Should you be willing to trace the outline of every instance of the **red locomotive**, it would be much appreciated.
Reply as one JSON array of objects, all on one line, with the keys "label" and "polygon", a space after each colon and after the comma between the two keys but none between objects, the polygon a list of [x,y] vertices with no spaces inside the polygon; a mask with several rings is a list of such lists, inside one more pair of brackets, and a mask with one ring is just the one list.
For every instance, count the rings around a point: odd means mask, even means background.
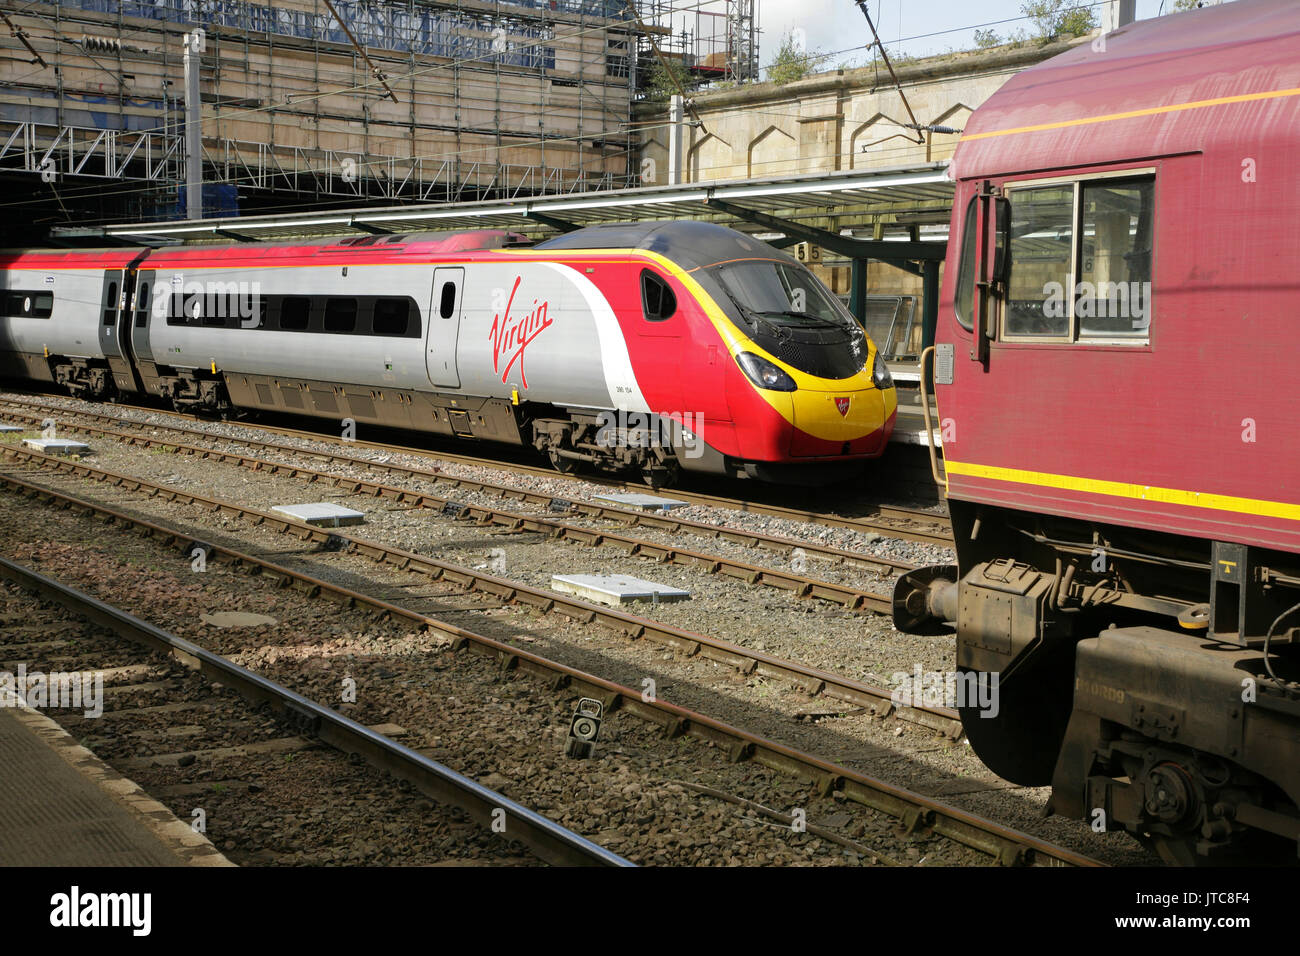
[{"label": "red locomotive", "polygon": [[972,116],[955,156],[956,206],[932,366],[958,566],[911,573],[895,590],[895,622],[905,631],[955,627],[958,668],[980,681],[996,674],[1000,705],[994,718],[963,708],[968,740],[991,769],[1018,784],[1053,786],[1052,810],[1110,829],[1127,829],[1175,863],[1295,856],[1300,818],[1300,410],[1285,394],[1294,376],[1295,306],[1300,283],[1300,5],[1282,0],[1243,1],[1125,26],[1017,75]]}]

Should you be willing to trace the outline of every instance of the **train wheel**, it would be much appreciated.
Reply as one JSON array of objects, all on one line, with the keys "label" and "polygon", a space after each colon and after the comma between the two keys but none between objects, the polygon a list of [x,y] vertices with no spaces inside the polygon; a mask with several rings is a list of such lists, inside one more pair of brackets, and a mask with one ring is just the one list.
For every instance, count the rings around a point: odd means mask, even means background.
[{"label": "train wheel", "polygon": [[643,466],[641,470],[642,480],[654,490],[670,486],[676,483],[678,476],[678,469],[675,461],[666,462]]},{"label": "train wheel", "polygon": [[1044,786],[1050,784],[1072,708],[1073,694],[1072,645],[1067,645],[1063,651],[1020,667],[1011,679],[999,682],[995,691],[995,707],[959,706],[966,737],[975,753],[994,773],[1007,780],[1025,786]]},{"label": "train wheel", "polygon": [[574,460],[560,455],[557,450],[553,449],[548,451],[549,461],[556,471],[562,474],[571,474],[577,470],[578,462]]}]

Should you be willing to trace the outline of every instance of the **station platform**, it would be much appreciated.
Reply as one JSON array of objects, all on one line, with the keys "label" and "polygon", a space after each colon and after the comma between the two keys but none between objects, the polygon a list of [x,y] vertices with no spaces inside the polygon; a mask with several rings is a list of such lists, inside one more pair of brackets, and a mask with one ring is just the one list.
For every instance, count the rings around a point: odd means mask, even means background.
[{"label": "station platform", "polygon": [[85,867],[114,866],[233,866],[207,839],[81,746],[49,717],[16,704],[11,696],[0,708],[0,866]]},{"label": "station platform", "polygon": [[[937,448],[943,446],[938,427],[934,427],[927,432],[924,421],[924,416],[920,401],[919,382],[919,373],[901,373],[895,372],[897,387],[898,406],[894,430],[890,439],[892,443],[927,446],[932,440]],[[933,415],[934,407],[932,403],[931,410]]]}]

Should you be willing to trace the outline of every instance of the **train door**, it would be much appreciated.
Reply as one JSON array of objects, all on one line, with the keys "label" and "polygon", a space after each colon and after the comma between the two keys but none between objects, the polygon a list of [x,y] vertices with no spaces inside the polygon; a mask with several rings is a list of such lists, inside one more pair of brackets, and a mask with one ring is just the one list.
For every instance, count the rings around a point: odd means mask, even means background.
[{"label": "train door", "polygon": [[[686,354],[683,344],[689,334],[686,317],[669,283],[657,272],[647,268],[641,270],[638,279],[640,295],[637,300],[640,307],[625,317],[624,328],[635,332],[636,340],[628,343],[638,351],[635,357],[638,379],[642,383],[643,392],[656,413],[703,411],[698,404],[704,396],[713,396],[723,403],[725,394],[720,378],[721,366],[716,364],[716,356],[701,357],[694,347]],[[689,406],[683,402],[686,390],[694,396]]]},{"label": "train door", "polygon": [[436,386],[460,387],[456,354],[463,296],[464,269],[460,267],[435,269],[431,297],[426,345],[426,359],[427,373],[431,383]]},{"label": "train door", "polygon": [[136,278],[130,327],[130,350],[140,391],[156,393],[157,389],[148,387],[156,383],[157,375],[149,339],[153,316],[152,311],[155,292],[154,288],[155,272],[151,270],[139,272]]},{"label": "train door", "polygon": [[122,336],[124,307],[128,297],[127,283],[128,279],[127,270],[119,269],[105,270],[101,292],[101,319],[98,326],[98,337],[101,353],[105,356],[114,382],[118,391],[130,391],[134,389],[134,381]]}]

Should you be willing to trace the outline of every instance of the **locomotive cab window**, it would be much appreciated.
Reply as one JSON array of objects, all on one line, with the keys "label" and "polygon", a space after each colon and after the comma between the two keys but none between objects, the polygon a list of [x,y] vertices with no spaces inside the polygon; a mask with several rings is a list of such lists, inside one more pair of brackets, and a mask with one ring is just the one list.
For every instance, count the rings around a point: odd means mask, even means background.
[{"label": "locomotive cab window", "polygon": [[1152,251],[1152,212],[1154,193],[1153,180],[1083,183],[1081,190],[1082,241],[1079,294],[1076,304],[1079,339],[1145,339],[1149,330]]},{"label": "locomotive cab window", "polygon": [[975,197],[968,202],[963,225],[961,252],[959,263],[955,299],[955,308],[959,324],[968,331],[973,331],[973,314],[975,267],[976,221],[978,201]]},{"label": "locomotive cab window", "polygon": [[[1150,329],[1154,198],[1154,176],[1128,174],[1067,182],[1031,183],[1007,188],[1011,209],[1010,275],[1001,305],[1001,340],[1009,341],[1086,342],[1097,344],[1147,344]],[[973,294],[973,216],[968,215],[957,295],[961,305]]]},{"label": "locomotive cab window", "polygon": [[641,279],[644,317],[648,321],[663,321],[672,317],[677,307],[675,294],[664,280],[648,270],[642,270]]},{"label": "locomotive cab window", "polygon": [[1065,290],[1070,289],[1074,242],[1074,188],[1071,184],[1017,189],[1012,195],[1011,239],[1010,245],[1012,266],[1006,294],[1003,321],[1003,337],[1062,337],[1069,333],[1069,319]]}]

